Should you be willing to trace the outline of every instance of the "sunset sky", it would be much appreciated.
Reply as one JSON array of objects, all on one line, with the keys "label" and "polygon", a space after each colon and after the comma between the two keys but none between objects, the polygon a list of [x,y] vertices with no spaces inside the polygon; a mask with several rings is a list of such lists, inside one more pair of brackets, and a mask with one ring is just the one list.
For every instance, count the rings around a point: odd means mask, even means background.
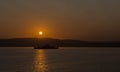
[{"label": "sunset sky", "polygon": [[107,41],[105,40],[111,41],[115,40],[116,41],[120,40],[120,1],[118,0],[0,0],[0,38],[11,38],[30,37],[37,37],[39,31],[43,31],[44,38],[45,37],[49,37],[63,39],[71,39],[88,40],[92,40],[96,41],[102,40]]}]

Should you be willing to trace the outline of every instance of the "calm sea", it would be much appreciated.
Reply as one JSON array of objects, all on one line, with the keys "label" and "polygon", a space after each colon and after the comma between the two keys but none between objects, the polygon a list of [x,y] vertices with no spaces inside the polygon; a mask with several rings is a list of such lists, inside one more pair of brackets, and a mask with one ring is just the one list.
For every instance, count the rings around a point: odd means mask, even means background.
[{"label": "calm sea", "polygon": [[120,48],[85,48],[62,48],[54,50],[51,49],[47,50],[36,50],[31,47],[9,47],[0,47],[0,72],[120,72]]}]

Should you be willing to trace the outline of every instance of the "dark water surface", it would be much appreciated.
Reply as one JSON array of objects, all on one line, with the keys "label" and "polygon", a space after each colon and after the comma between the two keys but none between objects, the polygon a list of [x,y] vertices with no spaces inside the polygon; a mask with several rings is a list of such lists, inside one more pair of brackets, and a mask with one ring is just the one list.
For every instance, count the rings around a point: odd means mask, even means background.
[{"label": "dark water surface", "polygon": [[120,72],[120,48],[85,48],[61,48],[57,50],[35,50],[31,47],[19,47],[15,48],[9,47],[11,48],[4,47],[0,47],[0,72]]}]

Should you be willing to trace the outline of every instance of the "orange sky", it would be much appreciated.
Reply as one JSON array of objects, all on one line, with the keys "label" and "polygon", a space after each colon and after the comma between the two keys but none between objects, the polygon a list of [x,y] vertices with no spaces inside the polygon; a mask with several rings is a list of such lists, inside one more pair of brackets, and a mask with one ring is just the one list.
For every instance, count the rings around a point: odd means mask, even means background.
[{"label": "orange sky", "polygon": [[17,0],[13,1],[9,0],[2,0],[4,1],[0,1],[0,38],[5,38],[24,37],[37,37],[39,31],[43,31],[44,33],[44,37],[48,37],[64,39],[70,39],[89,40],[120,40],[120,7],[119,9],[120,5],[119,6],[120,1],[116,0],[112,1],[112,0],[68,0],[24,0]]}]

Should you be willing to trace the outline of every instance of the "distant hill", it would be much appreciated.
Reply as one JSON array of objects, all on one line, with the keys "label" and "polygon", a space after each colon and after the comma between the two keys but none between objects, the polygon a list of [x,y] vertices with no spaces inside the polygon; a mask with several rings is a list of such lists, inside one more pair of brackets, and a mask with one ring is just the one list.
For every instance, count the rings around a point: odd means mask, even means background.
[{"label": "distant hill", "polygon": [[15,46],[20,47],[32,47],[39,43],[40,44],[49,44],[49,43],[58,45],[60,47],[120,47],[120,41],[103,41],[99,42],[91,41],[83,41],[79,40],[65,39],[64,40],[49,38],[39,38],[41,39],[35,38],[14,38],[10,39],[0,39],[0,47],[17,47]]}]

